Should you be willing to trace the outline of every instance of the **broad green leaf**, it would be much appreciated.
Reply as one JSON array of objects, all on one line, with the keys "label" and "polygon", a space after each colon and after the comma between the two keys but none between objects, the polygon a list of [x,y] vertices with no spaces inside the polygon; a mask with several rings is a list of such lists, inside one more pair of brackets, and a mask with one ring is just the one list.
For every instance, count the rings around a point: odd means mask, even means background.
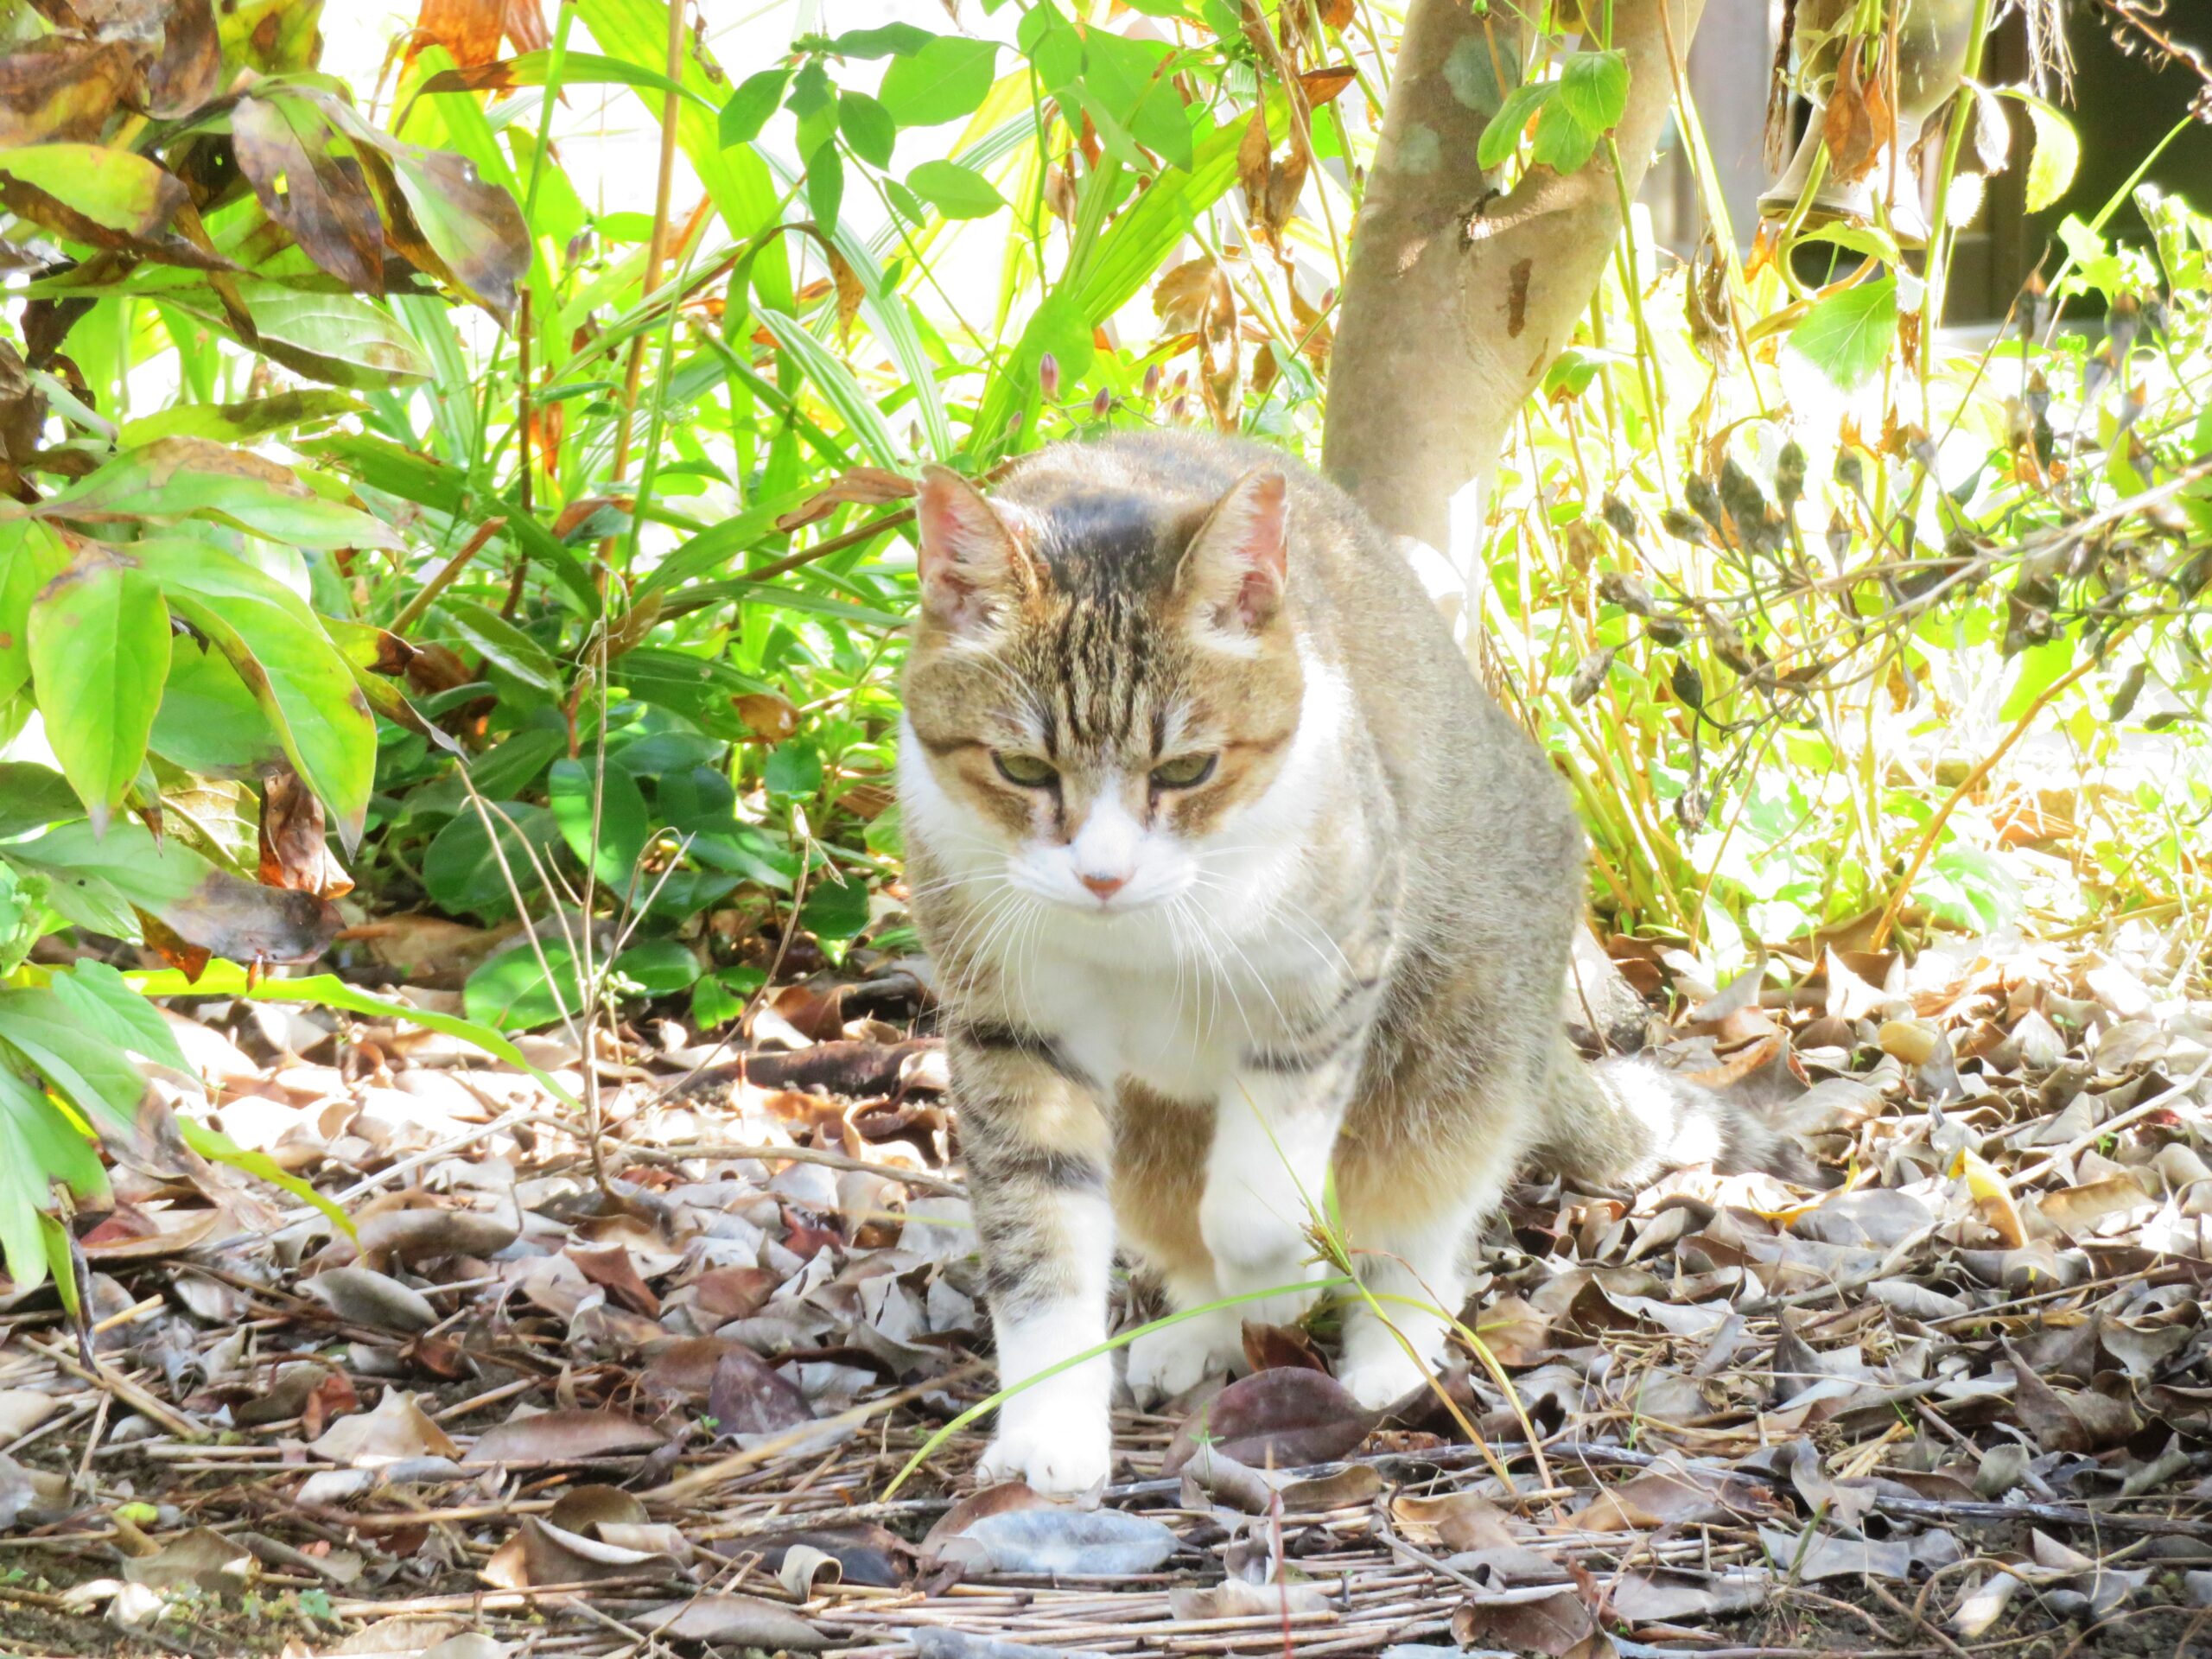
[{"label": "broad green leaf", "polygon": [[833,56],[868,60],[891,56],[911,56],[923,50],[939,36],[911,23],[894,22],[885,25],[843,32],[828,41],[824,48]]},{"label": "broad green leaf", "polygon": [[449,912],[474,913],[488,919],[504,918],[515,913],[509,878],[525,902],[543,887],[537,869],[561,842],[561,831],[553,814],[544,808],[512,802],[486,804],[499,829],[497,849],[480,813],[474,808],[452,820],[435,836],[423,859],[423,886],[441,907]]},{"label": "broad green leaf", "polygon": [[0,840],[83,816],[79,797],[60,774],[43,766],[23,761],[0,761]]},{"label": "broad green leaf", "polygon": [[1556,98],[1543,111],[1530,151],[1531,164],[1547,167],[1563,176],[1577,172],[1591,160],[1600,134],[1573,117]]},{"label": "broad green leaf", "polygon": [[906,182],[914,192],[934,206],[947,219],[957,219],[986,217],[1007,205],[995,187],[980,172],[951,162],[938,160],[922,163],[909,173]]},{"label": "broad green leaf", "polygon": [[550,761],[566,750],[566,737],[560,730],[531,728],[515,732],[474,760],[469,766],[469,775],[479,793],[489,798],[514,798],[529,791]]},{"label": "broad green leaf", "polygon": [[941,35],[910,54],[895,58],[886,72],[876,97],[901,127],[924,127],[941,124],[970,115],[982,101],[995,79],[996,42]]},{"label": "broad green leaf", "polygon": [[22,518],[0,520],[0,704],[5,703],[31,677],[27,631],[29,611],[40,593],[68,566],[73,554],[54,529],[34,519]]},{"label": "broad green leaf", "polygon": [[10,1066],[0,1065],[0,1258],[17,1294],[35,1288],[47,1279],[48,1265],[42,1218],[59,1208],[53,1187],[58,1182],[86,1208],[95,1208],[109,1190],[105,1171],[92,1141],[60,1107]]},{"label": "broad green leaf", "polygon": [[182,183],[155,162],[132,151],[79,143],[56,143],[0,149],[0,202],[9,210],[66,236],[124,249],[157,238],[189,197]]},{"label": "broad green leaf", "polygon": [[702,971],[697,959],[690,949],[673,938],[645,940],[618,955],[612,965],[612,973],[632,985],[639,995],[653,997],[669,996],[688,990],[699,978]]},{"label": "broad green leaf", "polygon": [[[572,854],[594,869],[601,882],[618,896],[631,892],[644,851],[652,834],[652,822],[638,785],[626,769],[608,764],[601,776],[586,762],[564,757],[553,764],[548,782],[550,810]],[[596,846],[594,840],[594,795],[600,796]]]},{"label": "broad green leaf", "polygon": [[810,795],[820,788],[824,775],[820,752],[810,741],[799,740],[782,744],[771,752],[764,766],[763,783],[771,793],[794,796]]},{"label": "broad green leaf", "polygon": [[[433,368],[421,349],[385,310],[353,294],[299,291],[262,278],[243,276],[232,278],[258,334],[256,348],[285,367],[325,384],[357,388],[391,388],[430,378]],[[168,296],[168,302],[226,334],[232,333],[229,318],[210,289],[183,289]]]},{"label": "broad green leaf", "polygon": [[170,519],[204,513],[261,536],[300,547],[322,549],[375,546],[399,549],[404,544],[392,529],[365,513],[321,498],[288,468],[251,453],[200,437],[166,437],[118,456],[47,500],[39,511],[72,520]]},{"label": "broad green leaf", "polygon": [[360,410],[360,401],[335,391],[293,391],[230,404],[184,404],[122,423],[119,440],[125,448],[136,448],[163,438],[187,437],[241,444],[273,433],[323,423]]},{"label": "broad green leaf", "polygon": [[156,582],[133,561],[95,544],[86,544],[69,569],[48,587],[30,608],[28,632],[34,683],[50,746],[95,823],[103,827],[137,778],[168,671],[171,641],[168,613]]},{"label": "broad green leaf", "polygon": [[867,885],[856,875],[846,874],[841,881],[830,872],[817,872],[799,913],[801,925],[822,940],[840,941],[853,938],[867,926],[871,911]]},{"label": "broad green leaf", "polygon": [[48,984],[53,994],[87,1029],[99,1032],[119,1046],[149,1061],[189,1073],[194,1070],[174,1033],[151,1001],[132,988],[118,970],[108,964],[89,957],[81,958],[67,970],[55,973]]},{"label": "broad green leaf", "polygon": [[568,947],[555,938],[543,940],[543,967],[540,966],[539,952],[526,941],[492,956],[471,973],[463,988],[463,1007],[471,1020],[500,1030],[527,1030],[551,1024],[582,1012],[583,1001],[576,964]]},{"label": "broad green leaf", "polygon": [[753,143],[783,99],[792,73],[788,66],[779,66],[756,73],[740,83],[720,113],[717,132],[721,144],[727,148]]},{"label": "broad green leaf", "polygon": [[348,851],[357,845],[373,781],[376,752],[374,718],[348,664],[304,601],[288,587],[247,563],[207,544],[180,537],[136,542],[130,550],[160,582],[170,605],[225,652],[259,703],[298,772],[326,804]]},{"label": "broad green leaf", "polygon": [[823,142],[809,154],[805,182],[808,208],[815,223],[827,231],[836,226],[844,189],[843,162],[835,143]]},{"label": "broad green leaf", "polygon": [[837,111],[839,129],[855,156],[874,167],[886,168],[891,164],[897,136],[897,124],[879,100],[862,93],[845,92],[839,95]]},{"label": "broad green leaf", "polygon": [[561,671],[550,653],[531,637],[488,607],[470,601],[448,599],[440,602],[439,610],[462,639],[499,670],[550,702],[559,702],[563,693]]},{"label": "broad green leaf", "polygon": [[237,779],[257,777],[286,762],[285,748],[274,727],[226,652],[188,639],[174,643],[167,682],[152,728],[149,744],[155,753],[184,769],[216,777]]},{"label": "broad green leaf", "polygon": [[1897,289],[1895,276],[1886,276],[1855,286],[1817,302],[1789,335],[1785,350],[1808,364],[1840,392],[1853,392],[1876,377],[1896,339],[1897,319]]},{"label": "broad green leaf", "polygon": [[2023,93],[2019,95],[2029,116],[2033,135],[2033,148],[2026,182],[2025,207],[2028,213],[2042,213],[2055,205],[2070,189],[2079,166],[2081,145],[2075,128],[2060,111],[2042,99]]},{"label": "broad green leaf", "polygon": [[1551,81],[1529,82],[1511,89],[1478,141],[1477,160],[1485,171],[1498,168],[1514,154],[1530,120],[1544,110],[1558,92],[1558,83]]},{"label": "broad green leaf", "polygon": [[1555,107],[1571,115],[1583,127],[1597,136],[1611,131],[1624,118],[1630,84],[1630,71],[1625,54],[1620,50],[1575,52],[1563,59],[1555,96]]},{"label": "broad green leaf", "polygon": [[47,988],[24,987],[0,991],[0,1054],[10,1050],[29,1062],[54,1091],[67,1100],[89,1124],[131,1135],[139,1131],[141,1109],[149,1095],[145,1077],[124,1048],[99,1029],[84,1024],[68,1005]]}]

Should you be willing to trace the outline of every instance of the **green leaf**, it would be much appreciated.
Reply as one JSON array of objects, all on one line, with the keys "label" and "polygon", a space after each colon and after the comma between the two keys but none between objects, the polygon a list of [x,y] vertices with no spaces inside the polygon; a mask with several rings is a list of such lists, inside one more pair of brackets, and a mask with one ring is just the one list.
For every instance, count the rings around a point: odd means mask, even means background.
[{"label": "green leaf", "polygon": [[1809,365],[1836,389],[1848,394],[1877,377],[1896,338],[1897,321],[1897,285],[1893,275],[1859,284],[1815,303],[1789,334],[1785,351]]},{"label": "green leaf", "polygon": [[140,1128],[140,1109],[149,1094],[145,1078],[124,1049],[98,1029],[86,1027],[63,1000],[44,988],[21,988],[0,992],[0,1054],[11,1050],[24,1059],[90,1123],[134,1135]]},{"label": "green leaf", "polygon": [[963,36],[937,36],[912,54],[896,58],[887,70],[876,96],[901,127],[932,126],[966,118],[980,105],[995,80],[996,43]]},{"label": "green leaf", "polygon": [[2042,213],[2055,205],[2070,189],[2078,168],[2081,150],[2080,139],[2073,125],[2062,112],[2044,99],[2024,93],[2018,94],[2029,115],[2033,136],[2033,149],[2026,180],[2025,210],[2031,213]]},{"label": "green leaf", "polygon": [[[593,868],[601,881],[618,894],[627,893],[637,877],[639,863],[652,835],[652,823],[639,786],[627,770],[609,764],[601,778],[583,761],[565,757],[553,763],[549,779],[550,806],[565,842],[579,861]],[[601,794],[597,843],[594,848],[594,793]]]},{"label": "green leaf", "polygon": [[171,638],[168,613],[156,581],[135,563],[95,544],[87,544],[67,570],[48,587],[29,609],[29,643],[35,688],[50,747],[96,824],[103,827],[137,778],[168,671]]},{"label": "green leaf", "polygon": [[470,975],[463,988],[463,1006],[471,1020],[502,1030],[526,1030],[554,1023],[582,1012],[583,1000],[574,957],[564,944],[550,938],[543,942],[544,968],[541,968],[537,951],[527,941],[489,957]]},{"label": "green leaf", "polygon": [[560,702],[563,695],[561,671],[552,657],[535,639],[486,607],[468,601],[441,600],[438,608],[454,631],[491,664],[549,702]]},{"label": "green leaf", "polygon": [[779,66],[753,74],[739,84],[721,112],[718,127],[719,142],[726,148],[753,143],[781,102],[792,73],[788,66]]},{"label": "green leaf", "polygon": [[949,161],[935,160],[918,165],[906,177],[909,187],[950,220],[986,217],[1007,205],[992,181],[976,170]]},{"label": "green leaf", "polygon": [[692,986],[691,1008],[694,1025],[702,1033],[711,1031],[741,1015],[753,990],[765,980],[760,970],[739,968],[702,976]]},{"label": "green leaf", "polygon": [[105,1172],[92,1141],[60,1107],[10,1068],[0,1065],[0,1258],[18,1294],[39,1286],[48,1275],[46,1235],[40,1220],[59,1208],[52,1186],[59,1182],[87,1207],[95,1207],[109,1191]]},{"label": "green leaf", "polygon": [[1478,141],[1477,160],[1484,171],[1499,168],[1514,154],[1530,120],[1545,109],[1558,92],[1558,83],[1551,81],[1524,83],[1510,92]]},{"label": "green leaf", "polygon": [[1600,135],[1569,113],[1556,98],[1544,109],[1530,152],[1531,164],[1547,167],[1562,176],[1579,171],[1591,159]]},{"label": "green leaf", "polygon": [[562,831],[552,812],[544,808],[512,802],[486,804],[499,829],[497,850],[481,814],[474,809],[448,823],[429,844],[423,861],[423,883],[433,899],[447,912],[473,913],[490,920],[513,915],[507,872],[525,903],[543,887],[537,868],[560,842]]},{"label": "green leaf", "polygon": [[890,56],[911,56],[921,51],[940,37],[912,23],[894,22],[889,24],[845,32],[830,40],[823,49],[838,57],[869,60]]},{"label": "green leaf", "polygon": [[810,741],[800,739],[778,746],[769,753],[764,769],[763,781],[769,792],[788,796],[805,796],[820,789],[823,773],[820,751]]},{"label": "green leaf", "polygon": [[134,542],[130,550],[160,582],[172,611],[181,613],[230,659],[273,727],[296,768],[326,804],[348,851],[357,845],[373,782],[377,744],[373,717],[343,655],[333,645],[313,612],[293,590],[251,564],[206,543],[179,537]]},{"label": "green leaf", "polygon": [[843,162],[834,143],[823,143],[809,156],[804,176],[808,208],[816,224],[828,234],[836,226],[844,188]]},{"label": "green leaf", "polygon": [[274,727],[225,652],[188,639],[173,644],[168,676],[152,728],[149,744],[155,753],[186,770],[228,778],[257,777],[287,762],[288,756]]},{"label": "green leaf", "polygon": [[[253,348],[303,376],[330,385],[357,388],[393,388],[429,379],[432,365],[411,337],[385,311],[354,295],[333,292],[304,292],[257,277],[231,278],[259,335]],[[180,310],[227,334],[233,334],[230,319],[210,289],[182,289],[165,297]]]},{"label": "green leaf", "polygon": [[549,728],[531,728],[517,731],[475,760],[469,766],[470,778],[479,793],[488,798],[513,798],[525,792],[537,781],[549,762],[566,750],[566,736],[560,731]]},{"label": "green leaf", "polygon": [[319,424],[361,410],[360,401],[336,391],[295,391],[232,404],[187,404],[121,423],[118,440],[125,448],[135,448],[168,437],[193,437],[229,443],[245,443],[270,434]]},{"label": "green leaf", "polygon": [[83,816],[79,798],[61,775],[43,766],[21,761],[0,761],[0,840]]},{"label": "green leaf", "polygon": [[27,636],[29,611],[39,594],[67,567],[73,554],[53,528],[33,518],[0,519],[0,704],[4,704],[29,679],[30,669]]},{"label": "green leaf", "polygon": [[79,958],[68,970],[55,973],[48,985],[54,995],[86,1029],[98,1032],[119,1046],[149,1061],[188,1073],[194,1070],[172,1030],[149,999],[132,988],[114,967],[89,957]]},{"label": "green leaf", "polygon": [[891,164],[897,136],[897,124],[887,110],[877,99],[862,93],[843,92],[838,100],[838,125],[855,155],[874,167],[887,168]]},{"label": "green leaf", "polygon": [[691,950],[675,939],[663,938],[643,941],[618,955],[612,964],[612,973],[635,987],[638,994],[652,997],[672,995],[690,989],[701,976],[700,963]]},{"label": "green leaf", "polygon": [[288,468],[254,454],[201,438],[177,436],[124,453],[40,505],[38,512],[69,520],[111,521],[163,520],[204,514],[261,536],[302,548],[404,547],[397,532],[365,512],[322,499]]},{"label": "green leaf", "polygon": [[79,143],[54,143],[0,149],[0,200],[9,210],[67,237],[124,249],[157,238],[189,197],[182,183],[156,163],[129,150]]},{"label": "green leaf", "polygon": [[830,872],[818,873],[799,912],[801,925],[820,939],[832,941],[851,939],[866,928],[869,917],[869,896],[865,884],[857,875],[847,874],[841,882]]},{"label": "green leaf", "polygon": [[1604,135],[1617,127],[1624,116],[1630,84],[1630,68],[1624,51],[1579,51],[1564,58],[1555,94],[1556,108],[1572,116],[1576,122],[1595,135]]}]

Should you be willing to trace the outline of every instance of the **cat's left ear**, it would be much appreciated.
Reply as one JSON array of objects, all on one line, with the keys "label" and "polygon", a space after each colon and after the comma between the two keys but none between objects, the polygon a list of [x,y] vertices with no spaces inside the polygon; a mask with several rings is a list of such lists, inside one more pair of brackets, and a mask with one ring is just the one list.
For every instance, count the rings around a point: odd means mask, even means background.
[{"label": "cat's left ear", "polygon": [[1217,503],[1184,552],[1175,585],[1196,614],[1217,632],[1234,639],[1255,637],[1275,620],[1281,608],[1287,574],[1287,494],[1284,474],[1271,467],[1262,467],[1244,475]]}]

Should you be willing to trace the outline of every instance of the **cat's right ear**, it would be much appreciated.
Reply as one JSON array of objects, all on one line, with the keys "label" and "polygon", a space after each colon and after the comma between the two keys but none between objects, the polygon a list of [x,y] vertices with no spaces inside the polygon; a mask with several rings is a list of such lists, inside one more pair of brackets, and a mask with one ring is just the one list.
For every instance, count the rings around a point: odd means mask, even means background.
[{"label": "cat's right ear", "polygon": [[963,476],[945,467],[932,466],[923,470],[915,507],[919,548],[918,575],[925,613],[955,633],[976,632],[989,626],[1000,606],[1023,596],[1032,565],[1007,518]]}]

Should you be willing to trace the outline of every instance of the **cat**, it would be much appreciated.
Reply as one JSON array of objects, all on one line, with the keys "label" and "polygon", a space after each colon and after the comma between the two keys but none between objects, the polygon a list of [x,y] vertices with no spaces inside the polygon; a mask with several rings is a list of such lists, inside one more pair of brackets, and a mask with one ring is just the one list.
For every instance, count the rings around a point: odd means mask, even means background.
[{"label": "cat", "polygon": [[[1339,490],[1280,454],[1245,442],[1159,432],[1053,445],[1017,462],[988,499],[950,470],[928,469],[916,497],[921,609],[905,673],[899,779],[913,915],[934,966],[1003,1382],[1017,1385],[1108,1340],[1109,1274],[1117,1242],[1182,1310],[1245,1297],[1132,1342],[1126,1379],[1140,1399],[1170,1396],[1242,1363],[1242,1322],[1294,1320],[1325,1274],[1306,1229],[1332,1202],[1387,1322],[1359,1298],[1348,1305],[1339,1380],[1374,1408],[1421,1384],[1466,1294],[1461,1253],[1522,1163],[1633,1183],[1673,1163],[1776,1166],[1790,1154],[1772,1129],[1639,1060],[1586,1065],[1564,1035],[1560,993],[1583,906],[1585,843],[1565,785],[1538,747],[1478,684],[1406,561]],[[1102,1483],[1111,1465],[1111,1357],[1065,1368],[1006,1399],[979,1472],[1067,1494]]]}]

